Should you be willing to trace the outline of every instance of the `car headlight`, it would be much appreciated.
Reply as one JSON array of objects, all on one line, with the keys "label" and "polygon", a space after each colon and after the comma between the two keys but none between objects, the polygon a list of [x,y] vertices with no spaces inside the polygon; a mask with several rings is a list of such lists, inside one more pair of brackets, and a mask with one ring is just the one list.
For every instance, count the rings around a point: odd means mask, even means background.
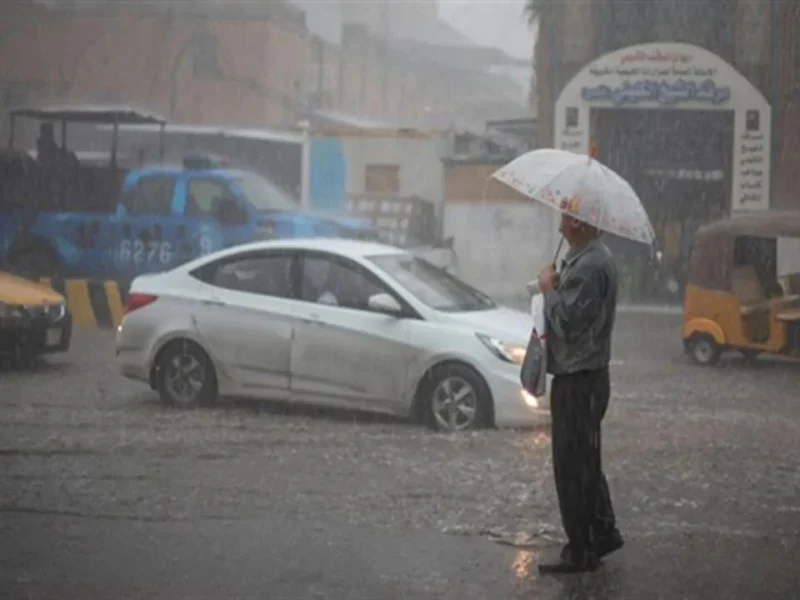
[{"label": "car headlight", "polygon": [[496,356],[504,361],[520,365],[523,363],[527,348],[518,344],[508,343],[493,337],[482,334],[476,334],[479,340]]},{"label": "car headlight", "polygon": [[47,308],[47,314],[48,318],[51,323],[55,323],[63,319],[66,314],[66,306],[65,302],[61,302],[61,303],[49,305]]},{"label": "car headlight", "polygon": [[24,308],[20,306],[0,302],[0,318],[20,318],[24,316]]}]

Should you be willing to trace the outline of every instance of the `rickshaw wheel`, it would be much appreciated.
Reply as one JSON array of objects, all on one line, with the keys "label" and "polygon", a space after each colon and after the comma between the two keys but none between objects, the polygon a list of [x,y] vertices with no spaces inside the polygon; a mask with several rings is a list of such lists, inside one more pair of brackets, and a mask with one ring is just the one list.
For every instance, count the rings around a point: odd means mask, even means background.
[{"label": "rickshaw wheel", "polygon": [[704,334],[696,334],[687,342],[687,350],[694,363],[703,366],[708,366],[713,365],[718,361],[721,351],[720,347],[716,343],[711,336]]}]

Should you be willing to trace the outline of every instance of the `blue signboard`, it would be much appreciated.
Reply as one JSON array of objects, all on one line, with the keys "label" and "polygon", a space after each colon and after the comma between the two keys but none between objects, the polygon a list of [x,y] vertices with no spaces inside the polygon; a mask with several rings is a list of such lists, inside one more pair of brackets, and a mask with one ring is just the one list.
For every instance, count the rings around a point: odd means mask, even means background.
[{"label": "blue signboard", "polygon": [[609,102],[614,106],[628,106],[643,103],[655,103],[659,105],[668,107],[687,102],[699,102],[717,106],[723,105],[729,102],[731,98],[731,91],[729,86],[719,86],[711,79],[706,79],[699,83],[691,80],[681,79],[671,82],[666,80],[640,79],[642,80],[625,81],[621,86],[611,86],[603,84],[592,86],[584,86],[581,90],[581,98],[587,102]]}]

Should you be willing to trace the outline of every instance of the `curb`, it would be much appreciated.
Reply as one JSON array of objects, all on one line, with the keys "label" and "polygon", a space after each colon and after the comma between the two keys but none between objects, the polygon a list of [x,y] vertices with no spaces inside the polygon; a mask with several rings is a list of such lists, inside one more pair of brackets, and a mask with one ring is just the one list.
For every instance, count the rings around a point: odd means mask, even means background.
[{"label": "curb", "polygon": [[[683,305],[641,304],[618,304],[617,309],[618,314],[664,315],[667,316],[679,316],[683,314]],[[518,297],[496,297],[495,299],[498,303],[527,312],[530,310],[530,297],[516,296]]]},{"label": "curb", "polygon": [[97,281],[99,280],[75,279],[39,278],[41,283],[62,294],[65,298],[75,326],[83,328],[113,329],[117,327],[122,320],[124,303],[127,296],[129,285],[113,280]]}]

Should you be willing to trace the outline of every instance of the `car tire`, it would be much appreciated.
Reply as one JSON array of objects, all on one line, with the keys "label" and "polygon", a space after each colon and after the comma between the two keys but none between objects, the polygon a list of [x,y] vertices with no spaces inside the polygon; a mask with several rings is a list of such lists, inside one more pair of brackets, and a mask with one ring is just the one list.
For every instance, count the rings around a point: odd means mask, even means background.
[{"label": "car tire", "polygon": [[40,277],[53,277],[58,275],[60,270],[59,263],[54,251],[47,245],[43,243],[35,243],[28,248],[13,253],[10,262],[11,270],[24,277],[34,279]]},{"label": "car tire", "polygon": [[446,363],[435,367],[427,374],[425,383],[421,388],[421,403],[423,422],[432,429],[439,432],[455,433],[473,430],[490,426],[492,422],[492,398],[486,382],[474,369],[462,363]]},{"label": "car tire", "polygon": [[686,347],[688,354],[694,363],[701,366],[711,366],[717,363],[721,353],[721,349],[711,336],[706,334],[695,334],[688,341]]},{"label": "car tire", "polygon": [[216,401],[218,392],[216,372],[209,356],[200,346],[188,340],[177,340],[170,343],[161,350],[156,361],[156,388],[163,403],[168,406],[183,408],[192,408],[212,405]]}]

